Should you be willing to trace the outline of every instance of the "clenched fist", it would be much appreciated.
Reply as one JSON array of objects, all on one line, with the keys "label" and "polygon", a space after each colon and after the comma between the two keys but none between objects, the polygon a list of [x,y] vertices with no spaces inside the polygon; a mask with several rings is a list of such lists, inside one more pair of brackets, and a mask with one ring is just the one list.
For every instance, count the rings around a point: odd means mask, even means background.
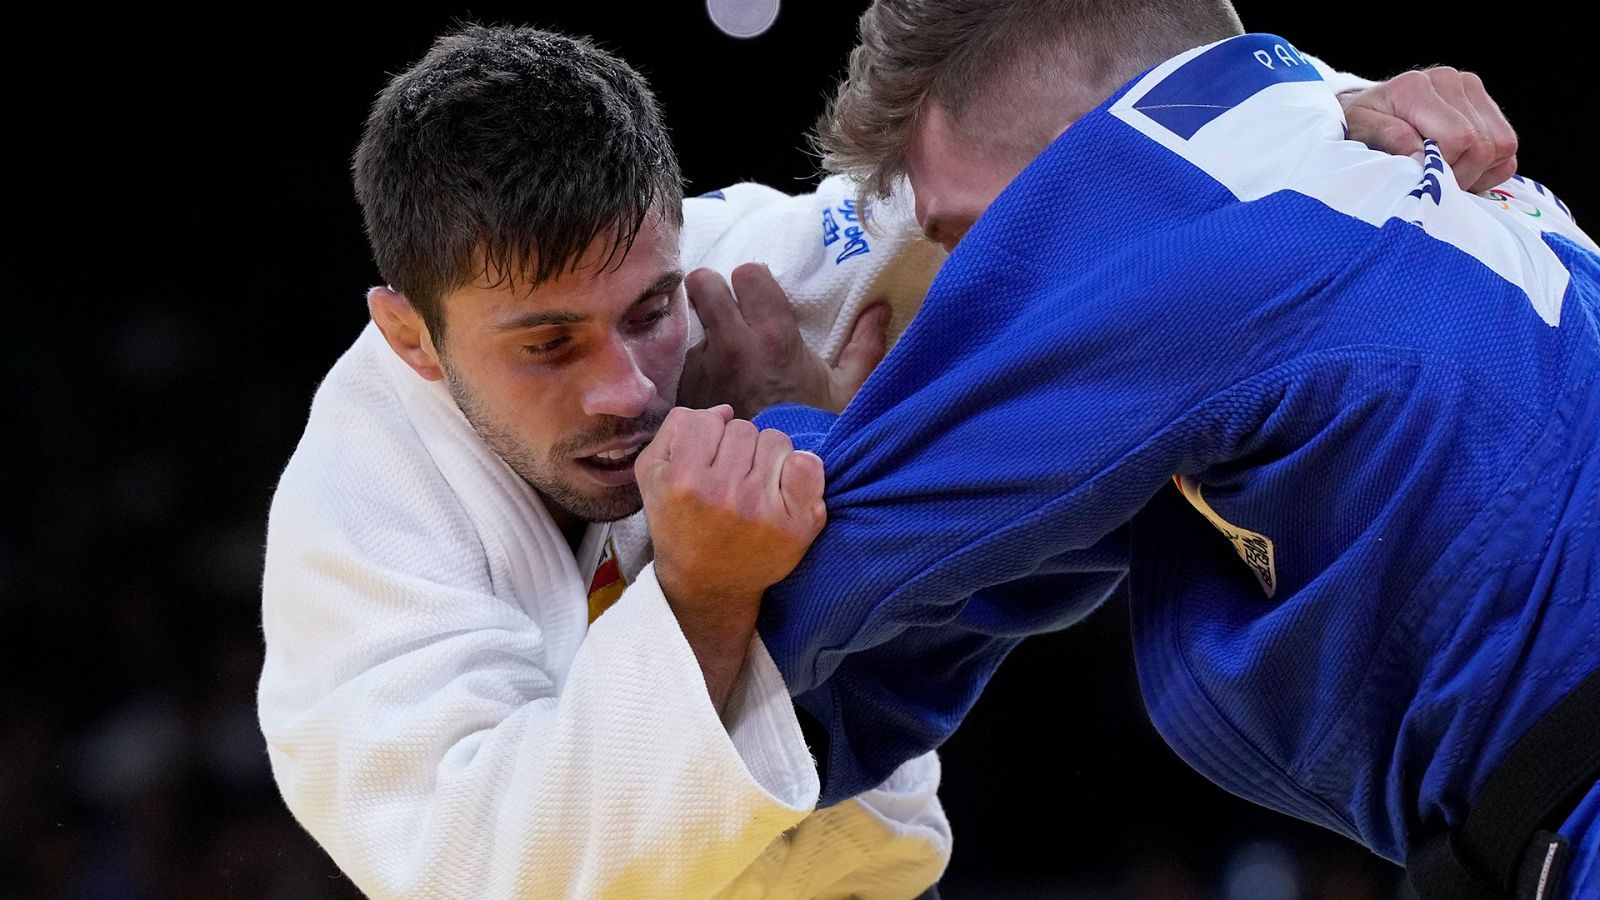
[{"label": "clenched fist", "polygon": [[1516,173],[1518,141],[1514,131],[1496,102],[1489,97],[1478,75],[1448,67],[1433,68],[1406,72],[1363,91],[1340,94],[1351,138],[1395,155],[1416,155],[1420,162],[1424,137],[1434,139],[1463,189],[1479,193],[1500,184]]},{"label": "clenched fist", "polygon": [[661,587],[702,667],[713,702],[720,711],[741,668],[764,591],[793,571],[825,523],[823,463],[815,455],[795,451],[787,435],[733,417],[733,408],[726,405],[707,410],[673,409],[634,466],[655,550],[655,570]]}]

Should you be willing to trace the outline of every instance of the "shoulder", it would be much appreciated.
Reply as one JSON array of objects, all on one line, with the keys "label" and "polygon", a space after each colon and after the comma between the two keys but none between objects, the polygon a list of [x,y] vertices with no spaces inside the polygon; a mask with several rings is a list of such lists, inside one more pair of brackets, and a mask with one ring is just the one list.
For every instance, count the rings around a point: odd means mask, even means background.
[{"label": "shoulder", "polygon": [[[397,368],[383,355],[390,352],[371,324],[333,367],[316,392],[304,432],[275,489],[268,522],[267,587],[283,567],[301,568],[327,556],[362,557],[405,562],[408,569],[426,569],[430,563],[468,555],[475,571],[482,571],[483,552],[460,501],[427,448],[395,382]],[[452,573],[418,571],[436,578]]]}]

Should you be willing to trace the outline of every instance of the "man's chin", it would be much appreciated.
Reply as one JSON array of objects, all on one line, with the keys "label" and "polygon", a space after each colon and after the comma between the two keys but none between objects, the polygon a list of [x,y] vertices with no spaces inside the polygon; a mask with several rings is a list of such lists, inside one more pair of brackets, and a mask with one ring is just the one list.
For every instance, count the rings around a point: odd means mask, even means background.
[{"label": "man's chin", "polygon": [[592,523],[612,522],[634,515],[642,509],[642,499],[637,486],[631,484],[598,491],[583,491],[563,490],[556,492],[545,492],[555,503],[579,519]]}]

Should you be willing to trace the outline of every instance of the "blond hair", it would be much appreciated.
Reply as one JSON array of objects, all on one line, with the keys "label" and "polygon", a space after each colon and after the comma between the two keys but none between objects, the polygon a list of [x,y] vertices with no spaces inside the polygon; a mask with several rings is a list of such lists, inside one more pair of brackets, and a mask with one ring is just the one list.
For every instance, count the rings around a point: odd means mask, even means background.
[{"label": "blond hair", "polygon": [[864,198],[889,196],[894,183],[905,171],[905,153],[927,102],[934,101],[975,142],[1041,149],[1068,121],[1046,121],[1062,116],[1063,109],[1037,109],[1040,89],[1048,92],[1048,106],[1078,107],[1071,119],[1093,107],[1139,72],[1186,49],[1240,33],[1242,28],[1229,0],[875,0],[858,21],[858,44],[849,57],[848,73],[817,125],[813,141],[827,170],[856,176]]}]

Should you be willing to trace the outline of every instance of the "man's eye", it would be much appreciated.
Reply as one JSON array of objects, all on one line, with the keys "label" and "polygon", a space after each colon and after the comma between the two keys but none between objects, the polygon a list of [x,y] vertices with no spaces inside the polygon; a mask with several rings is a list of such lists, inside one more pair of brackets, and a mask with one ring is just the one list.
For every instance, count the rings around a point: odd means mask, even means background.
[{"label": "man's eye", "polygon": [[546,355],[557,351],[569,341],[569,336],[561,335],[542,342],[525,345],[524,351],[533,355]]},{"label": "man's eye", "polygon": [[671,304],[663,304],[660,308],[643,316],[637,320],[638,327],[642,329],[649,329],[663,320],[671,314]]}]

